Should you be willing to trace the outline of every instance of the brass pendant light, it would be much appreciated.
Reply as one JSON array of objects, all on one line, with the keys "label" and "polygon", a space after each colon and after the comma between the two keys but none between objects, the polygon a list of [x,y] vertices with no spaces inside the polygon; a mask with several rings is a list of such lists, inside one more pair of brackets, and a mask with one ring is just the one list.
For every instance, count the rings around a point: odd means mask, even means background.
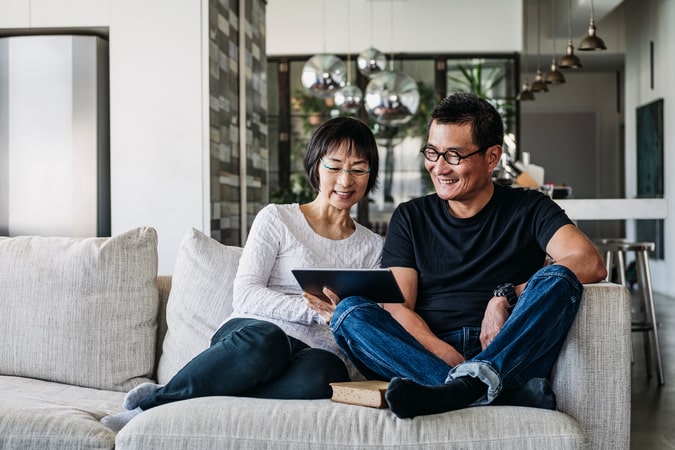
[{"label": "brass pendant light", "polygon": [[571,0],[568,0],[568,40],[567,44],[566,53],[561,59],[558,66],[561,68],[582,68],[583,66],[581,61],[579,57],[574,54],[574,48],[572,40],[572,31],[571,8]]},{"label": "brass pendant light", "polygon": [[564,75],[559,71],[556,58],[556,48],[555,44],[556,40],[556,16],[555,12],[556,8],[555,0],[552,0],[552,30],[553,52],[551,68],[551,71],[547,73],[545,79],[546,83],[557,85],[561,84],[566,82]]},{"label": "brass pendant light", "polygon": [[541,0],[537,0],[537,9],[538,13],[537,26],[537,65],[538,67],[535,76],[535,78],[530,88],[532,92],[548,92],[548,88],[546,83],[543,78],[540,61],[540,33],[541,11]]},{"label": "brass pendant light", "polygon": [[517,94],[516,99],[518,101],[530,101],[535,100],[534,93],[531,91],[527,76],[528,70],[528,66],[527,61],[528,53],[527,48],[528,50],[528,20],[527,7],[525,7],[524,16],[524,48],[525,70],[525,80],[522,86],[522,90]]},{"label": "brass pendant light", "polygon": [[588,31],[588,35],[583,38],[580,43],[578,49],[582,51],[592,51],[607,50],[604,42],[601,38],[597,36],[596,32],[596,28],[594,18],[594,7],[593,0],[591,0],[591,14],[589,26]]}]

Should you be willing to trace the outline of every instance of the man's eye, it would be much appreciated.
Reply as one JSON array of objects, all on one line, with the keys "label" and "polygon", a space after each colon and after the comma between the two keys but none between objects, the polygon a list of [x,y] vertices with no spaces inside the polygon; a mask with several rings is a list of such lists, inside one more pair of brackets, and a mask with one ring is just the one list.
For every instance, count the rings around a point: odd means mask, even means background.
[{"label": "man's eye", "polygon": [[352,172],[353,174],[358,175],[363,175],[367,173],[367,171],[362,169],[353,169]]},{"label": "man's eye", "polygon": [[343,169],[335,167],[330,167],[326,166],[326,168],[329,172],[336,173],[340,172]]}]

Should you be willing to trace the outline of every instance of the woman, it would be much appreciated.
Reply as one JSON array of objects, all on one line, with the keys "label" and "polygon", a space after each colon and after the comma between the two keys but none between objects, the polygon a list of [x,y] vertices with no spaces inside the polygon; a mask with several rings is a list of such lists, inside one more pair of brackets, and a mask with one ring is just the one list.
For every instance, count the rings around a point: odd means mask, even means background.
[{"label": "woman", "polygon": [[104,417],[101,422],[116,432],[142,411],[165,403],[204,396],[233,395],[282,399],[305,399],[328,398],[332,395],[329,383],[348,380],[359,374],[341,352],[323,318],[306,304],[290,269],[294,267],[344,267],[373,268],[379,266],[383,239],[351,219],[349,210],[376,186],[379,162],[377,145],[369,127],[355,119],[339,117],[328,121],[318,128],[310,140],[304,162],[306,173],[318,195],[308,204],[268,205],[259,212],[254,221],[241,257],[233,289],[233,313],[212,337],[211,346],[188,363],[165,386],[149,383],[141,384],[126,395],[124,402],[126,412]]}]

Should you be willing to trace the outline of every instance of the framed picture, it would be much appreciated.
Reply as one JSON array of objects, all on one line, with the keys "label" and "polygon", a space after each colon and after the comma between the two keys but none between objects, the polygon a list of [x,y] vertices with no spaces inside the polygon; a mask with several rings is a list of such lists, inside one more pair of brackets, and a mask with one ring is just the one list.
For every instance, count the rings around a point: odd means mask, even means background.
[{"label": "framed picture", "polygon": [[[663,111],[664,99],[659,99],[650,103],[637,107],[637,194],[639,198],[664,198],[664,147],[663,143],[664,123]],[[635,221],[638,241],[648,241],[656,243],[653,258],[664,259],[664,224],[662,219],[655,220],[641,220]]]}]

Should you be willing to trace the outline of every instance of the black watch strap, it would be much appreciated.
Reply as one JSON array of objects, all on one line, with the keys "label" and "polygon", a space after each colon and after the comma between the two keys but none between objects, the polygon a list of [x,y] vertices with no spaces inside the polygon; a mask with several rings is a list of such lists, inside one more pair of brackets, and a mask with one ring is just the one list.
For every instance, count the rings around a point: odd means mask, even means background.
[{"label": "black watch strap", "polygon": [[499,297],[505,297],[508,302],[510,307],[513,308],[517,302],[517,296],[514,287],[512,283],[504,283],[497,286],[494,290],[492,295]]}]

